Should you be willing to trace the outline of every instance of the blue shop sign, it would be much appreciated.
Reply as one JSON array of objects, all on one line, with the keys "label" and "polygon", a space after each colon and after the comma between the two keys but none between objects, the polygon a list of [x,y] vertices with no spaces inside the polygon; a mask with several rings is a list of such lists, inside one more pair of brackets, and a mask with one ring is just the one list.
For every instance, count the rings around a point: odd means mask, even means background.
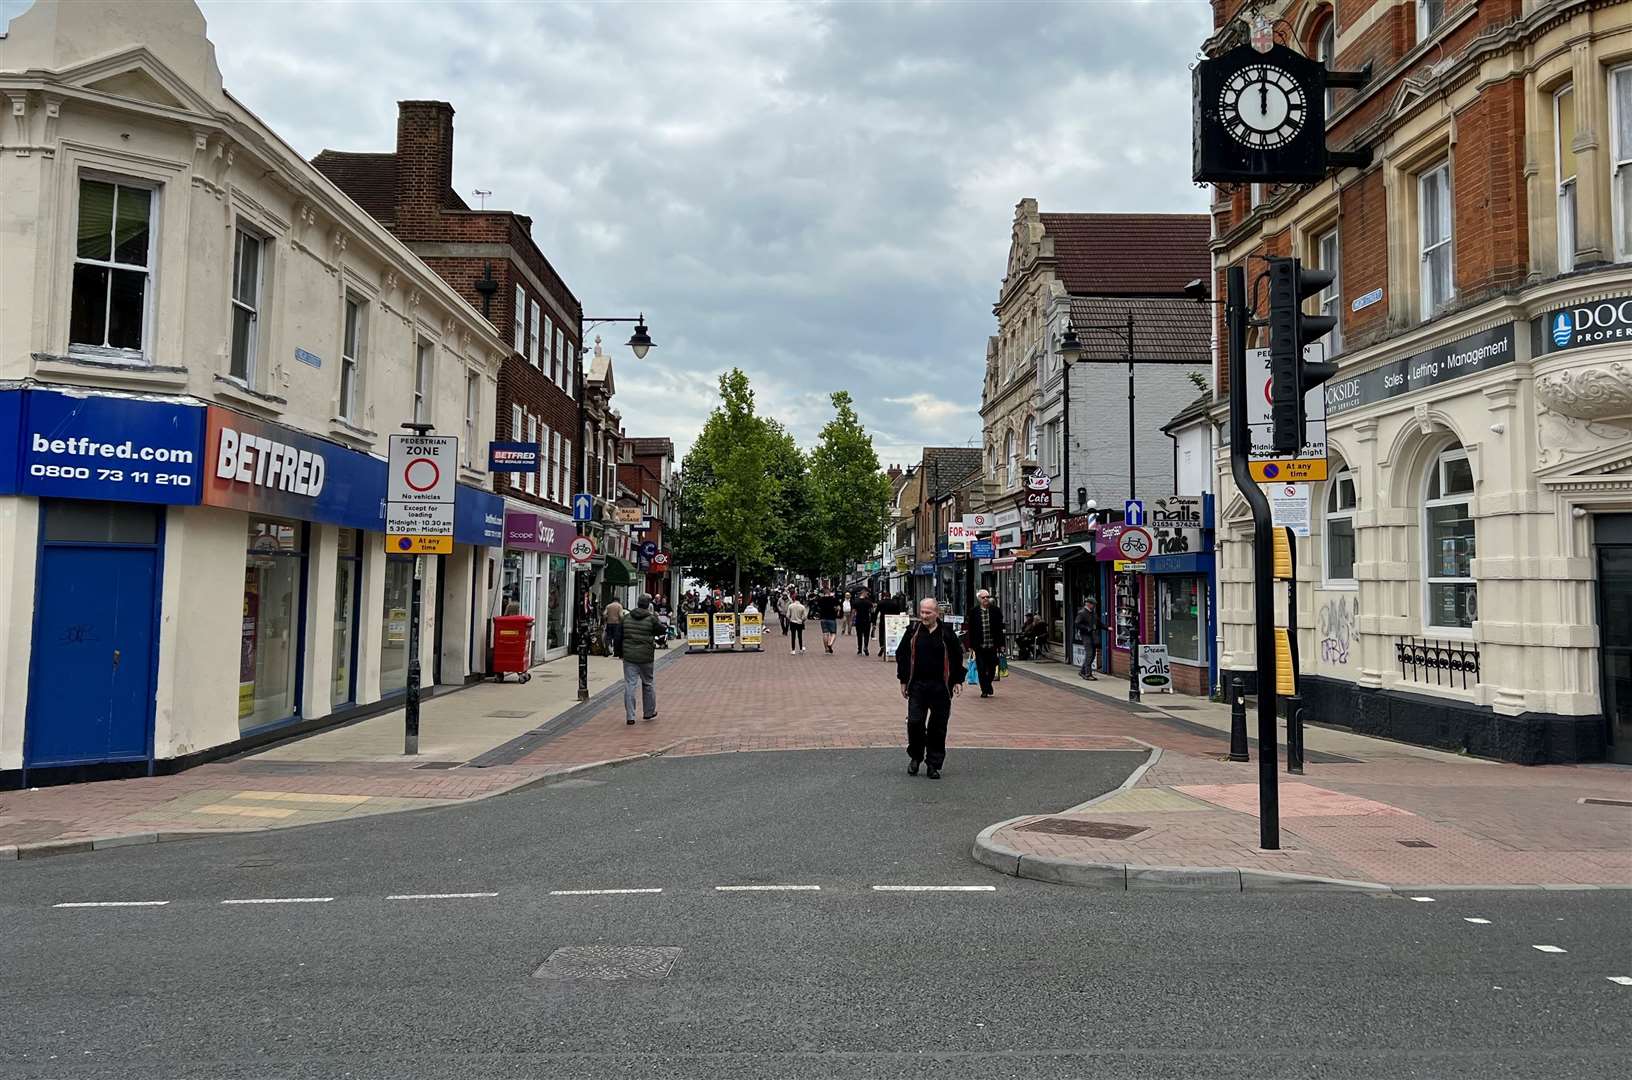
[{"label": "blue shop sign", "polygon": [[1146,559],[1146,571],[1151,574],[1201,574],[1211,572],[1214,559],[1212,551],[1165,555],[1153,555]]},{"label": "blue shop sign", "polygon": [[0,491],[47,497],[181,505],[197,504],[201,497],[204,407],[120,396],[35,390],[0,393],[0,430],[13,432],[16,440],[0,448]]},{"label": "blue shop sign", "polygon": [[935,563],[921,562],[915,565],[913,572],[915,576],[934,576],[936,569]]},{"label": "blue shop sign", "polygon": [[456,487],[454,538],[456,542],[478,546],[502,547],[504,540],[504,502],[502,497],[484,490],[461,484]]},{"label": "blue shop sign", "polygon": [[994,543],[990,540],[976,540],[971,543],[969,555],[975,559],[990,559],[995,557]]}]

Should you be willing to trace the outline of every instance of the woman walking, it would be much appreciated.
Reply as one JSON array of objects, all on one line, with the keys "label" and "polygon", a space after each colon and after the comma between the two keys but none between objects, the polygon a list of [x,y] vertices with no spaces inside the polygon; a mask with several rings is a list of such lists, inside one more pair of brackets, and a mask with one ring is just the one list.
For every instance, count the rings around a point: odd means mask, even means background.
[{"label": "woman walking", "polygon": [[790,638],[790,655],[805,653],[803,634],[808,613],[804,604],[800,602],[795,592],[785,606]]}]

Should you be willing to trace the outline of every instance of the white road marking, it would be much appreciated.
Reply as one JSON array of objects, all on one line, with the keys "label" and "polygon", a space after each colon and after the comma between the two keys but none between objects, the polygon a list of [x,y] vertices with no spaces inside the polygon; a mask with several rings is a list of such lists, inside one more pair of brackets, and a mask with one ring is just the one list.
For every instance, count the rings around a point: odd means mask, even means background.
[{"label": "white road marking", "polygon": [[870,887],[875,891],[898,892],[996,892],[995,886],[989,885],[874,885]]},{"label": "white road marking", "polygon": [[1435,898],[1426,896],[1412,896],[1410,899],[1416,902],[1436,902]]},{"label": "white road marking", "polygon": [[499,896],[498,892],[465,892],[463,893],[416,894],[399,894],[386,896],[387,900],[397,901],[418,900],[449,899],[487,898]]},{"label": "white road marking", "polygon": [[602,895],[651,894],[661,893],[663,888],[627,888],[625,889],[597,889],[575,890],[555,890],[550,892],[550,896],[579,896]]},{"label": "white road marking", "polygon": [[1479,917],[1464,917],[1464,921],[1474,924],[1483,925],[1489,925],[1491,920]]},{"label": "white road marking", "polygon": [[269,904],[325,903],[334,901],[334,897],[283,897],[279,898],[260,898],[228,899],[220,902],[224,905],[246,905]]},{"label": "white road marking", "polygon": [[138,907],[157,907],[169,905],[170,901],[166,900],[158,901],[119,901],[97,902],[66,902],[54,904],[53,908],[115,908]]},{"label": "white road marking", "polygon": [[1624,986],[1632,986],[1632,976],[1607,976],[1608,981]]},{"label": "white road marking", "polygon": [[732,892],[777,891],[820,891],[821,887],[817,885],[721,885],[715,887],[715,891]]},{"label": "white road marking", "polygon": [[1561,954],[1567,951],[1563,948],[1553,945],[1534,945],[1533,948],[1538,951],[1553,954]]}]

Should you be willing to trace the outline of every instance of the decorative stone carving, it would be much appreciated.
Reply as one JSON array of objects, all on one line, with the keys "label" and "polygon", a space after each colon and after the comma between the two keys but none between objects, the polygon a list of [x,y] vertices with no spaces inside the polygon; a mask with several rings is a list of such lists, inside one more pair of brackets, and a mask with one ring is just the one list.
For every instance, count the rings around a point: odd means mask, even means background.
[{"label": "decorative stone carving", "polygon": [[1588,421],[1543,407],[1538,414],[1538,440],[1537,465],[1546,470],[1585,457],[1594,456],[1618,444],[1625,445],[1628,435],[1624,428],[1606,423]]},{"label": "decorative stone carving", "polygon": [[1600,360],[1570,366],[1537,375],[1536,382],[1537,395],[1546,406],[1560,413],[1586,421],[1611,423],[1632,429],[1632,363],[1621,361],[1608,362]]},{"label": "decorative stone carving", "polygon": [[397,289],[398,283],[398,276],[394,270],[388,270],[384,278],[382,287],[384,292],[389,293],[393,292]]},{"label": "decorative stone carving", "polygon": [[1433,429],[1433,423],[1430,417],[1428,405],[1424,403],[1418,403],[1413,408],[1413,415],[1417,423],[1419,431],[1424,436],[1431,434]]}]

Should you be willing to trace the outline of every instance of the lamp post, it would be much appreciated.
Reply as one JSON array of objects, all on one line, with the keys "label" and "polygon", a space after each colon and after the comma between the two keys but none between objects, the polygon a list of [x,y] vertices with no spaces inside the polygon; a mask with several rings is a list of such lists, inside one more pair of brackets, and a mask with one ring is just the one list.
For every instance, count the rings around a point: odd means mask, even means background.
[{"label": "lamp post", "polygon": [[[588,701],[588,668],[589,642],[587,632],[587,610],[589,603],[587,584],[588,568],[584,567],[574,570],[574,635],[578,660],[577,701]],[[608,317],[586,319],[580,333],[581,344],[585,333],[599,325],[611,323],[636,323],[634,331],[627,343],[637,360],[643,359],[654,345],[641,312],[636,318]],[[585,351],[580,343],[577,368],[577,426],[579,463],[587,461],[587,448],[585,402],[585,383],[582,361]],[[575,471],[579,487],[587,489],[587,480],[581,464]],[[584,536],[587,522],[576,521],[575,535]]]},{"label": "lamp post", "polygon": [[[1102,325],[1075,326],[1068,316],[1066,331],[1059,348],[1067,373],[1072,364],[1084,360],[1085,349],[1076,331],[1110,334],[1120,339],[1125,348],[1127,376],[1129,484],[1128,495],[1129,500],[1137,498],[1135,407],[1135,351],[1133,314],[1129,309],[1124,326]],[[1128,700],[1136,702],[1141,698],[1138,655],[1142,613],[1142,587],[1137,594],[1136,612],[1132,628],[1130,644],[1130,668]],[[1132,585],[1139,579],[1129,571],[1127,584]],[[1067,399],[1066,425],[1067,439],[1069,430],[1069,404]],[[1067,442],[1066,457],[1068,470],[1069,446]]]}]

